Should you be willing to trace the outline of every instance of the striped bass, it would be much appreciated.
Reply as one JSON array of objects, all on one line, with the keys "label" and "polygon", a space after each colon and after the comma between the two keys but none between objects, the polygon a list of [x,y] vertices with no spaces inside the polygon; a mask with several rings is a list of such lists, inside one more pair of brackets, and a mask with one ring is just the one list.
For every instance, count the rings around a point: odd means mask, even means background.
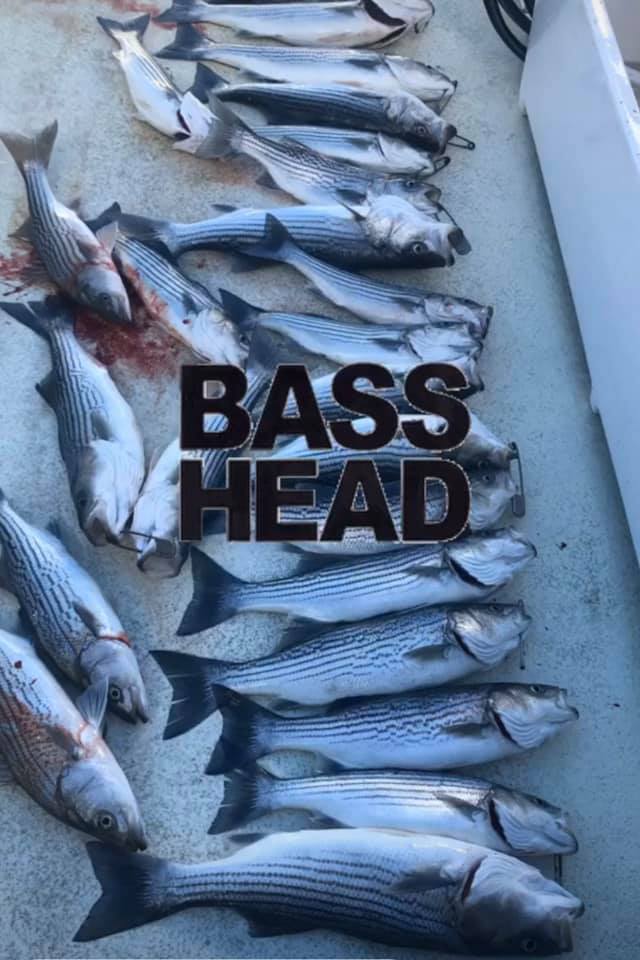
[{"label": "striped bass", "polygon": [[104,223],[98,233],[92,232],[74,211],[57,200],[48,182],[47,169],[58,129],[57,120],[31,138],[15,134],[0,133],[0,138],[16,163],[25,182],[30,215],[28,226],[29,236],[50,278],[75,301],[107,319],[120,323],[131,323],[130,307],[126,292],[111,255],[117,231],[117,205],[115,218],[109,223]]},{"label": "striped bass", "polygon": [[285,614],[293,617],[328,623],[361,620],[388,613],[426,606],[477,601],[488,597],[526,565],[536,555],[534,546],[513,528],[486,533],[469,535],[451,543],[412,547],[386,554],[329,564],[309,573],[258,583],[249,583],[227,572],[200,550],[192,549],[193,597],[177,630],[178,635],[190,635],[222,622],[238,613],[251,610]]},{"label": "striped bass", "polygon": [[94,687],[108,681],[108,702],[115,712],[131,722],[148,720],[148,708],[144,685],[131,643],[119,618],[89,574],[78,564],[55,534],[32,526],[12,508],[0,490],[0,541],[6,586],[17,598],[29,624],[36,634],[39,645],[66,676],[82,687]]},{"label": "striped bass", "polygon": [[[266,214],[273,213],[277,216],[303,250],[326,261],[345,267],[359,268],[366,267],[389,268],[424,266],[433,262],[434,257],[429,238],[438,234],[439,225],[399,197],[382,196],[370,198],[359,214],[341,205],[318,206],[310,205],[261,209],[218,206],[213,209],[219,212],[209,219],[192,223],[179,223],[124,214],[119,221],[119,230],[175,257],[191,249],[214,249],[244,251],[245,245],[261,241],[264,235]],[[455,240],[455,231],[449,237]]]},{"label": "striped bass", "polygon": [[339,365],[366,362],[382,364],[394,373],[404,373],[421,363],[432,362],[451,363],[463,371],[469,384],[477,385],[479,381],[476,367],[483,345],[464,327],[428,325],[405,328],[333,319],[321,316],[263,310],[250,304],[226,290],[220,289],[219,294],[225,312],[240,330],[248,334],[256,328],[275,332],[296,343],[306,351],[326,358]]},{"label": "striped bass", "polygon": [[293,750],[314,753],[343,769],[403,768],[434,771],[492,762],[537,748],[579,716],[577,710],[568,704],[566,691],[557,687],[532,684],[495,683],[464,686],[441,687],[426,691],[359,699],[335,704],[323,713],[299,717],[280,716],[241,698],[222,708],[222,731],[207,768],[209,774],[225,773],[278,751]]},{"label": "striped bass", "polygon": [[294,626],[285,635],[281,648],[272,654],[245,662],[225,662],[173,651],[155,650],[151,652],[172,685],[172,703],[163,739],[180,736],[239,695],[267,700],[276,710],[292,704],[323,705],[347,698],[398,693],[453,682],[474,672],[494,668],[516,648],[530,621],[521,604],[488,604],[454,608],[428,608],[345,625],[321,628],[303,624]]},{"label": "striped bass", "polygon": [[144,829],[138,806],[126,777],[100,733],[108,698],[107,683],[103,681],[81,695],[75,706],[48,670],[28,640],[0,629],[0,760],[6,780],[14,780],[42,807],[61,821],[111,843],[137,850],[146,848]]},{"label": "striped bass", "polygon": [[[514,446],[500,439],[474,414],[470,413],[471,424],[469,432],[461,445],[443,453],[448,458],[454,460],[465,467],[491,466],[499,470],[508,470],[510,463],[518,457]],[[359,456],[357,452],[341,446],[335,442],[330,450],[309,450],[305,437],[296,437],[278,446],[276,451],[268,455],[271,459],[316,459],[319,465],[320,481],[330,483],[335,482],[342,473],[346,460]],[[377,470],[383,479],[399,481],[401,461],[410,457],[434,455],[427,451],[419,451],[407,440],[401,428],[395,438],[382,448],[362,456],[375,459]],[[404,422],[420,421],[431,433],[437,433],[446,422],[437,415],[430,414],[418,416],[414,414],[400,414],[400,429]],[[353,421],[354,428],[363,434],[371,431],[374,422],[369,418],[359,418]]]},{"label": "striped bass", "polygon": [[[516,487],[509,471],[483,468],[470,471],[468,478],[471,490],[471,505],[468,520],[468,529],[475,532],[485,530],[494,526],[500,521],[516,492]],[[405,549],[408,545],[401,540],[393,541],[377,541],[371,527],[348,527],[341,541],[293,541],[291,545],[308,553],[322,554],[329,557],[369,556],[373,554]],[[321,487],[315,498],[316,502],[314,507],[280,507],[280,517],[283,522],[317,522],[320,537],[333,500],[333,492]],[[401,535],[403,527],[403,506],[400,483],[387,485],[384,491],[390,517],[397,534]],[[440,521],[446,515],[447,497],[442,485],[435,485],[435,490],[429,489],[427,500],[426,519],[432,523]],[[355,503],[355,509],[365,509],[365,503]]]},{"label": "striped bass", "polygon": [[286,81],[297,83],[338,83],[389,94],[405,91],[413,94],[440,112],[453,96],[457,83],[451,80],[440,70],[406,57],[355,49],[316,48],[269,46],[254,44],[227,44],[214,41],[188,23],[179,23],[173,42],[157,52],[156,56],[165,59],[212,61],[238,69],[248,75],[281,82]]},{"label": "striped bass", "polygon": [[585,911],[582,902],[527,863],[483,847],[434,836],[423,837],[396,832],[360,829],[279,833],[254,840],[230,856],[209,863],[183,864],[142,855],[127,855],[95,842],[86,846],[103,892],[74,938],[82,943],[135,927],[191,906],[234,907],[249,921],[251,935],[265,937],[325,928],[383,943],[464,954],[510,955],[548,955],[571,951],[573,922]]},{"label": "striped bass", "polygon": [[468,324],[480,337],[485,335],[493,310],[467,299],[429,292],[375,280],[339,269],[305,252],[295,243],[282,223],[271,212],[265,215],[265,229],[262,241],[244,246],[242,252],[253,257],[287,263],[304,275],[325,298],[363,319],[377,323],[394,323],[408,326],[429,323]]},{"label": "striped bass", "polygon": [[370,131],[402,138],[436,154],[442,154],[450,140],[457,135],[456,127],[445,120],[429,106],[412,94],[403,91],[389,95],[338,84],[297,84],[289,82],[278,83],[257,81],[241,83],[227,81],[202,65],[199,76],[206,77],[207,90],[213,91],[211,109],[216,112],[215,99],[258,108],[277,122],[307,124]]},{"label": "striped bass", "polygon": [[165,327],[171,335],[183,343],[196,355],[212,363],[243,366],[247,355],[247,343],[225,313],[218,301],[204,286],[191,279],[164,256],[133,238],[121,235],[116,242],[114,254],[122,273],[134,289],[150,315]]},{"label": "striped bass", "polygon": [[117,44],[119,48],[112,54],[123,70],[131,98],[136,108],[138,118],[160,132],[170,137],[183,136],[186,131],[178,116],[183,95],[167,74],[143,46],[142,39],[151,17],[147,14],[122,22],[98,16],[96,21]]},{"label": "striped bass", "polygon": [[[387,44],[404,34],[410,25],[407,19],[388,15],[374,0],[344,0],[320,2],[242,3],[210,3],[203,0],[173,0],[172,5],[154,20],[158,23],[213,23],[233,29],[241,37],[263,37],[294,46],[379,46]],[[411,19],[416,30],[425,28],[434,12],[431,3],[425,3],[420,14],[416,13]]]},{"label": "striped bass", "polygon": [[394,770],[384,771],[344,772],[332,775],[280,780],[257,765],[246,771],[238,770],[226,775],[222,802],[209,832],[214,834],[237,829],[252,820],[275,811],[295,809],[311,812],[316,827],[319,818],[325,825],[359,828],[364,827],[407,831],[448,837],[518,856],[538,856],[571,854],[577,852],[577,841],[562,810],[537,797],[479,779],[447,774],[434,774]]},{"label": "striped bass", "polygon": [[79,522],[87,537],[96,545],[117,541],[129,518],[144,478],[145,469],[142,437],[133,412],[113,382],[107,369],[80,345],[73,332],[73,316],[67,304],[59,300],[49,299],[43,302],[1,303],[1,309],[48,341],[53,369],[36,388],[56,414],[60,449],[66,468]]}]

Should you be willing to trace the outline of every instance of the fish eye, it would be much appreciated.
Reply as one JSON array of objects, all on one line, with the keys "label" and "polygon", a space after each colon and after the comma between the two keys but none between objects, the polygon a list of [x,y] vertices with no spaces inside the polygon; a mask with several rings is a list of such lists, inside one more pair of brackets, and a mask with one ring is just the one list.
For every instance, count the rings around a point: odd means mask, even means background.
[{"label": "fish eye", "polygon": [[123,698],[121,689],[114,685],[109,686],[109,698],[113,703],[117,703],[121,702]]},{"label": "fish eye", "polygon": [[530,684],[530,689],[531,693],[535,694],[539,694],[542,692],[542,688],[539,685],[533,684],[531,686]]},{"label": "fish eye", "polygon": [[527,938],[522,941],[521,946],[524,953],[529,954],[534,954],[537,950],[537,941],[532,938]]},{"label": "fish eye", "polygon": [[424,251],[424,245],[420,242],[416,242],[412,244],[412,252],[416,255],[421,255]]},{"label": "fish eye", "polygon": [[421,136],[426,136],[427,132],[427,127],[423,124],[418,124],[416,128],[417,133]]},{"label": "fish eye", "polygon": [[413,179],[409,179],[405,180],[405,186],[409,189],[413,189],[417,186],[417,182]]},{"label": "fish eye", "polygon": [[111,302],[111,298],[110,294],[106,292],[99,293],[98,299],[100,303],[106,306],[110,306]]},{"label": "fish eye", "polygon": [[108,812],[104,811],[97,814],[96,825],[98,829],[104,832],[109,832],[114,829],[116,822],[114,816]]}]

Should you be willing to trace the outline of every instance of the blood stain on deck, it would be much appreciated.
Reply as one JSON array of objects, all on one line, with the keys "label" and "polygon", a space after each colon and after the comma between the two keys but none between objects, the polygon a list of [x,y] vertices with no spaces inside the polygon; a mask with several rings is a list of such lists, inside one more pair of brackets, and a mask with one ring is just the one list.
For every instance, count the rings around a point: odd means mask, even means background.
[{"label": "blood stain on deck", "polygon": [[79,338],[107,368],[119,363],[131,372],[149,379],[170,378],[175,379],[180,365],[183,360],[183,352],[180,346],[162,327],[158,322],[151,319],[140,304],[132,304],[133,324],[117,324],[99,317],[87,310],[78,310],[76,316],[76,331]]}]

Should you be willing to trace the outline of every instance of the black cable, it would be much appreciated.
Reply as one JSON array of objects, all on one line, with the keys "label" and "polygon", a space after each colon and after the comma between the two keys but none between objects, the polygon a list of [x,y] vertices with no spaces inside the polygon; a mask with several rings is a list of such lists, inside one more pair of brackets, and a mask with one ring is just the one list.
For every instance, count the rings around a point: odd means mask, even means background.
[{"label": "black cable", "polygon": [[519,28],[528,34],[531,26],[531,20],[513,0],[499,0],[501,6],[504,11]]},{"label": "black cable", "polygon": [[502,40],[512,51],[517,56],[522,60],[525,60],[526,51],[526,47],[515,35],[508,25],[505,19],[505,15],[501,4],[505,0],[483,0],[489,18],[494,28]]}]

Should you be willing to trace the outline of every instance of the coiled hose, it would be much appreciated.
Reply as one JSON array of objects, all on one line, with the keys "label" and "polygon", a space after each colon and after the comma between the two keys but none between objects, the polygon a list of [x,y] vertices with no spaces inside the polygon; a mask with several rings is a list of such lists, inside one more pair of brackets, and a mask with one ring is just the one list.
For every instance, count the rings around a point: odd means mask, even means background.
[{"label": "coiled hose", "polygon": [[526,53],[526,46],[513,30],[512,24],[519,28],[525,35],[529,35],[535,0],[483,0],[488,15],[495,30],[503,41],[520,59],[524,60]]}]

